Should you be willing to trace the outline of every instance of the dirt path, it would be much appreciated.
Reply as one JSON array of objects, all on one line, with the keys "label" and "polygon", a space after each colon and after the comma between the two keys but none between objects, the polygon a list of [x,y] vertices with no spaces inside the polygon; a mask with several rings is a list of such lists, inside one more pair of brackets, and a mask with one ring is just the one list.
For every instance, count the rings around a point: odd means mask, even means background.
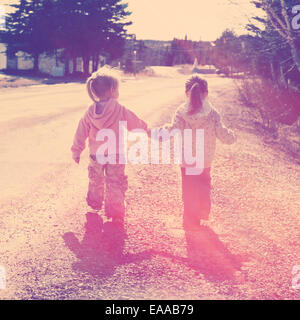
[{"label": "dirt path", "polygon": [[[127,214],[126,225],[128,238],[123,241],[110,238],[113,233],[109,224],[105,224],[98,234],[85,234],[83,227],[87,208],[84,201],[87,183],[87,152],[79,168],[70,162],[69,148],[77,122],[84,109],[86,98],[82,85],[16,89],[0,97],[6,101],[5,107],[1,107],[1,191],[0,226],[1,230],[0,249],[0,264],[7,268],[7,289],[0,292],[0,298],[31,299],[198,299],[300,299],[300,292],[292,289],[292,267],[300,264],[299,232],[300,228],[299,209],[299,166],[264,143],[256,134],[251,121],[238,104],[232,80],[212,77],[208,79],[211,92],[211,100],[224,117],[224,122],[238,131],[238,142],[230,147],[219,144],[215,163],[212,171],[213,181],[213,203],[210,226],[197,234],[185,234],[181,227],[182,207],[179,169],[175,166],[127,166],[130,188],[127,193]],[[152,125],[158,125],[169,120],[182,98],[181,89],[185,78],[181,75],[178,79],[152,78],[125,82],[121,91],[121,102],[129,106]],[[12,93],[19,98],[20,104],[15,103]],[[95,246],[96,239],[100,245]]]}]

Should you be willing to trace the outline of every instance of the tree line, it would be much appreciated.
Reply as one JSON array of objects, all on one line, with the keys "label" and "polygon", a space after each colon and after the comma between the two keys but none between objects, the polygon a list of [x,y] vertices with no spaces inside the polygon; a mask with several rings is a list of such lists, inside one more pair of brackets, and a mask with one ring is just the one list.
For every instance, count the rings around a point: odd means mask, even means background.
[{"label": "tree line", "polygon": [[247,25],[247,29],[251,32],[247,35],[237,36],[231,30],[226,30],[216,42],[215,55],[215,64],[221,67],[229,67],[236,71],[242,71],[258,75],[270,80],[279,85],[286,87],[290,85],[300,86],[300,32],[292,27],[293,16],[293,8],[298,1],[292,0],[261,0],[259,1],[252,1],[253,5],[262,10],[265,14],[261,17],[253,17],[252,22]]},{"label": "tree line", "polygon": [[214,55],[214,64],[229,75],[241,71],[245,76],[244,81],[239,84],[239,91],[244,105],[257,109],[260,114],[265,127],[272,130],[277,134],[278,124],[292,125],[296,122],[300,115],[300,32],[300,5],[298,1],[292,0],[256,0],[251,3],[262,11],[263,15],[254,17],[247,26],[249,34],[238,36],[229,30],[224,31],[221,37],[215,42]]},{"label": "tree line", "polygon": [[8,55],[13,54],[19,51],[23,51],[31,55],[34,60],[34,71],[38,73],[39,58],[42,53],[54,54],[61,48],[59,58],[65,62],[67,75],[69,71],[69,61],[73,60],[76,66],[76,57],[81,57],[83,60],[84,75],[88,75],[89,71],[89,63],[92,58],[94,71],[97,67],[99,62],[99,55],[102,55],[112,60],[122,56],[127,35],[126,27],[132,23],[126,20],[131,13],[127,9],[129,4],[125,4],[120,0],[86,0],[82,1],[74,0],[20,0],[20,4],[10,5],[16,9],[13,13],[7,15],[6,24],[6,30],[2,31],[0,35],[0,40],[7,44],[7,51]]},{"label": "tree line", "polygon": [[137,59],[145,65],[161,65],[170,66],[178,64],[192,64],[196,58],[200,64],[213,64],[227,74],[240,71],[270,79],[275,83],[282,86],[300,86],[300,32],[293,27],[293,14],[298,12],[292,9],[297,5],[297,0],[258,0],[252,1],[253,5],[265,12],[265,17],[253,17],[252,23],[247,26],[250,34],[237,37],[231,30],[224,31],[221,37],[213,43],[208,43],[188,40],[187,36],[183,39],[177,39],[156,47],[149,47],[142,41],[135,41],[133,46],[128,38],[126,27],[132,23],[127,20],[131,13],[127,11],[128,5],[119,0],[20,0],[19,4],[11,6],[17,10],[7,16],[6,31],[2,31],[0,35],[1,41],[7,44],[8,55],[21,51],[28,53],[34,58],[34,70],[38,72],[39,58],[42,53],[47,53],[51,54],[59,52],[59,58],[65,63],[67,75],[69,71],[69,61],[73,59],[73,65],[76,65],[76,58],[81,57],[83,61],[84,74],[89,75],[89,61],[93,60],[93,71],[97,68],[99,61],[99,55],[105,56],[109,62],[117,59],[124,60],[124,52],[128,71],[133,70],[133,61]]},{"label": "tree line", "polygon": [[[156,65],[163,66],[171,66],[183,64],[193,64],[196,58],[198,63],[203,65],[212,63],[212,51],[213,45],[209,42],[188,40],[187,35],[184,40],[175,38],[171,41],[148,41],[139,40],[132,46],[137,55],[136,58],[140,61],[142,61],[145,66],[152,66]],[[132,64],[133,57],[130,53],[127,57],[127,63]],[[151,42],[151,44],[147,43]]]}]

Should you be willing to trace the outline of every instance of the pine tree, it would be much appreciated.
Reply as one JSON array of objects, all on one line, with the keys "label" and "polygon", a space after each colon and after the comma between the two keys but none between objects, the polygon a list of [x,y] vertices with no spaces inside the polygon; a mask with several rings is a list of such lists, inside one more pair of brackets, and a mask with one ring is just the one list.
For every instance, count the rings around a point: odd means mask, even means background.
[{"label": "pine tree", "polygon": [[60,11],[58,19],[60,28],[59,37],[60,47],[65,48],[65,55],[68,57],[82,57],[84,64],[84,74],[88,76],[89,70],[89,61],[93,57],[95,67],[97,64],[97,60],[100,54],[105,55],[112,60],[120,57],[123,53],[124,44],[126,33],[125,27],[131,24],[131,22],[121,22],[132,13],[126,11],[128,5],[123,3],[119,0],[96,0],[74,1],[58,0]]},{"label": "pine tree", "polygon": [[[263,36],[266,41],[270,46],[269,50],[273,52],[273,58],[278,62],[280,56],[283,56],[278,63],[283,63],[288,60],[293,63],[287,69],[295,69],[300,73],[300,35],[296,31],[292,30],[291,24],[292,18],[292,9],[294,5],[299,4],[299,2],[295,0],[261,0],[259,1],[253,1],[255,6],[265,11],[266,15],[266,19],[256,18],[259,22],[264,24],[265,30],[262,30],[254,25],[249,26],[259,34],[257,35]],[[284,76],[282,73],[281,77]]]},{"label": "pine tree", "polygon": [[222,34],[221,37],[216,40],[214,50],[214,60],[215,65],[223,70],[228,76],[231,72],[231,69],[234,68],[238,69],[241,67],[242,63],[241,59],[242,55],[242,49],[241,40],[237,37],[233,31],[229,30],[225,30]]},{"label": "pine tree", "polygon": [[48,52],[53,50],[51,39],[54,35],[53,33],[54,29],[54,22],[53,17],[55,14],[55,1],[51,0],[21,0],[19,4],[11,6],[16,8],[16,11],[7,17],[6,30],[3,35],[3,40],[8,44],[10,53],[14,53],[21,50],[32,55],[34,59],[34,71],[38,72],[39,55],[44,52]]},{"label": "pine tree", "polygon": [[87,0],[83,1],[71,0],[21,0],[19,4],[13,6],[17,10],[8,16],[7,23],[7,28],[2,37],[4,42],[8,44],[9,50],[13,53],[21,50],[31,54],[34,58],[34,70],[38,72],[38,63],[39,55],[44,52],[50,53],[58,49],[64,49],[64,57],[66,61],[82,56],[84,63],[84,72],[87,76],[89,72],[89,62],[92,57],[94,60],[94,66],[97,65],[96,61],[100,54],[107,55],[110,59],[115,59],[122,55],[126,32],[125,28],[132,23],[122,21],[132,13],[127,11],[127,4],[121,3],[121,0]]}]

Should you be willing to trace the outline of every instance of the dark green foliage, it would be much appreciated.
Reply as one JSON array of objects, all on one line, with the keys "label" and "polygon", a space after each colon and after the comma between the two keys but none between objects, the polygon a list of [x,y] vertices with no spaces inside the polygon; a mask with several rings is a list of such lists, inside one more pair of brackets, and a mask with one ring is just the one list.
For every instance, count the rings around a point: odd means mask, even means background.
[{"label": "dark green foliage", "polygon": [[267,70],[266,75],[267,77],[272,79],[275,83],[286,86],[289,81],[295,85],[300,87],[300,61],[299,57],[300,47],[300,33],[291,29],[291,22],[293,17],[292,12],[293,5],[299,4],[299,1],[293,0],[261,0],[259,1],[253,1],[253,3],[256,7],[260,8],[266,13],[266,18],[256,17],[253,18],[253,23],[248,25],[248,30],[254,34],[257,44],[259,43],[258,49],[259,61],[264,61]]},{"label": "dark green foliage", "polygon": [[207,52],[210,46],[209,44],[201,41],[198,42],[189,40],[188,41],[187,37],[183,40],[174,38],[171,44],[170,51],[167,52],[166,59],[168,65],[173,64],[171,65],[178,64],[193,64],[193,63],[197,57],[199,64],[207,64],[207,59],[208,57]]},{"label": "dark green foliage", "polygon": [[134,73],[134,64],[132,58],[128,57],[125,62],[125,64],[124,69],[125,73]]},{"label": "dark green foliage", "polygon": [[292,13],[292,9],[293,5],[299,4],[299,1],[285,0],[261,0],[259,1],[252,1],[255,6],[262,9],[265,13],[265,17],[253,17],[252,22],[247,27],[251,34],[238,37],[229,31],[225,31],[221,37],[215,42],[214,59],[214,64],[220,68],[228,68],[232,71],[237,72],[244,72],[247,76],[244,81],[240,83],[240,95],[244,104],[256,108],[259,112],[261,116],[263,124],[268,128],[276,128],[278,123],[290,125],[296,122],[300,114],[300,106],[299,102],[300,98],[300,61],[299,57],[300,51],[300,33],[291,29]]},{"label": "dark green foliage", "polygon": [[131,13],[127,11],[127,4],[123,4],[120,0],[87,0],[83,1],[69,0],[21,0],[19,5],[12,5],[16,8],[16,12],[8,15],[7,22],[7,30],[2,36],[2,41],[8,44],[9,51],[13,53],[20,50],[24,51],[32,55],[35,59],[35,69],[38,65],[38,57],[40,53],[47,52],[51,53],[57,49],[64,49],[62,58],[66,60],[78,57],[82,57],[84,62],[84,72],[87,76],[89,61],[91,58],[96,59],[101,54],[113,60],[122,56],[123,52],[126,33],[125,28],[132,22],[123,22],[124,18],[128,17]]},{"label": "dark green foliage", "polygon": [[[260,0],[252,3],[266,12],[266,17],[253,17],[253,23],[247,25],[247,27],[251,34],[238,37],[231,31],[226,30],[216,42],[216,46],[214,52],[214,64],[221,69],[228,67],[235,71],[242,71],[268,79],[270,79],[277,85],[281,86],[286,86],[290,83],[295,86],[300,87],[300,74],[298,66],[300,47],[300,33],[289,30],[286,22],[281,0]],[[286,13],[288,14],[289,24],[292,19],[291,10],[295,1],[286,0]]]}]

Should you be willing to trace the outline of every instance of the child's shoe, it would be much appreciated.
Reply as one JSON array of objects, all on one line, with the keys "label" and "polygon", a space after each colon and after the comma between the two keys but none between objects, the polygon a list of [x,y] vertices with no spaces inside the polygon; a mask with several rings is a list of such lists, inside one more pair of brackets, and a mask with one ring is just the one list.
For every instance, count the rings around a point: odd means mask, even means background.
[{"label": "child's shoe", "polygon": [[99,211],[101,210],[103,206],[101,200],[100,202],[98,201],[94,201],[90,199],[87,196],[86,200],[86,203],[89,208],[95,211]]},{"label": "child's shoe", "polygon": [[90,204],[88,205],[91,210],[94,211],[100,211],[102,208],[102,206],[92,205]]},{"label": "child's shoe", "polygon": [[200,223],[199,219],[195,219],[194,217],[184,217],[183,222],[183,227],[185,231],[196,231],[200,229]]},{"label": "child's shoe", "polygon": [[121,235],[126,237],[125,225],[124,221],[124,217],[120,217],[118,216],[116,217],[112,217],[112,223],[115,227],[117,230]]},{"label": "child's shoe", "polygon": [[205,227],[210,227],[210,224],[208,220],[200,220],[200,226]]},{"label": "child's shoe", "polygon": [[189,232],[189,231],[193,232],[191,231],[197,231],[201,228],[200,224],[193,224],[185,223],[183,226],[184,230]]},{"label": "child's shoe", "polygon": [[119,216],[115,217],[112,217],[112,222],[116,224],[120,224],[124,225],[124,218],[122,217],[117,217]]},{"label": "child's shoe", "polygon": [[103,222],[100,216],[95,212],[88,212],[86,215],[86,220],[85,227],[86,231],[93,232],[97,232],[101,231],[103,226]]}]

